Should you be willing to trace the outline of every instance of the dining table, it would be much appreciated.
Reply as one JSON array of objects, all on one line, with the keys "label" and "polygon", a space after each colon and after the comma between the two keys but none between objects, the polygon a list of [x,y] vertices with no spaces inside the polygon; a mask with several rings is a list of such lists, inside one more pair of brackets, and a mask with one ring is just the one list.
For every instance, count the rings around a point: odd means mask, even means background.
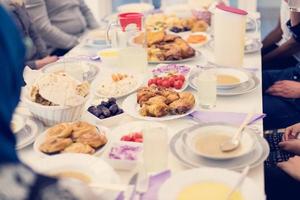
[{"label": "dining table", "polygon": [[[218,96],[215,108],[203,111],[216,112],[226,112],[247,113],[252,112],[259,113],[263,113],[262,102],[262,89],[261,78],[262,72],[261,53],[259,50],[257,53],[245,54],[243,68],[252,71],[260,81],[259,86],[253,91],[246,94],[230,96]],[[172,134],[175,134],[179,131],[199,123],[189,117],[182,117],[184,118],[161,122],[170,128]],[[19,157],[23,162],[29,166],[31,166],[33,162],[42,162],[43,158],[33,150],[33,145],[30,145],[25,148],[18,150]],[[88,56],[92,57],[96,55],[98,50],[95,48],[87,47],[84,43],[85,39],[81,39],[82,42],[69,52],[65,57]],[[184,63],[188,65],[206,65],[208,61],[213,61],[214,54],[212,49],[207,45],[200,48],[201,55],[198,59]],[[248,177],[252,178],[256,184],[264,194],[264,166],[262,162],[260,165],[250,170]],[[182,171],[190,169],[183,165],[169,152],[168,161],[168,168],[172,173],[176,173]],[[137,173],[136,168],[128,171],[120,171],[116,170],[123,184],[128,184],[132,177]],[[259,26],[255,31],[247,32],[247,36],[259,39],[260,40],[261,38]],[[253,124],[259,132],[260,136],[263,137],[263,124],[261,119]],[[124,115],[123,119],[120,119],[120,124],[132,121],[137,121],[137,119]],[[260,13],[250,13],[259,22]],[[101,69],[106,67],[99,62],[100,73],[97,75],[101,77]],[[152,69],[156,65],[149,65],[148,68],[150,74]],[[192,91],[192,88],[188,87],[186,91]],[[122,102],[125,98],[118,100]],[[197,108],[200,112],[204,110]],[[224,52],[228,47],[224,47]],[[112,129],[115,127],[107,127]]]}]

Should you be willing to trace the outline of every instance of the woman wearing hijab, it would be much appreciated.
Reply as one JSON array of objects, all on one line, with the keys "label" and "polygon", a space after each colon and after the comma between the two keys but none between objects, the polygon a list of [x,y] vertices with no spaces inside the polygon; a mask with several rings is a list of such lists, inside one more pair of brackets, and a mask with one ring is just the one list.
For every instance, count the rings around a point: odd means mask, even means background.
[{"label": "woman wearing hijab", "polygon": [[23,83],[23,74],[25,50],[21,37],[14,23],[7,13],[0,4],[0,23],[3,28],[0,29],[0,64],[1,68],[0,79],[0,200],[57,200],[66,199],[70,200],[85,199],[95,199],[91,192],[78,182],[67,180],[60,180],[40,175],[35,173],[29,168],[22,164],[19,160],[15,149],[16,141],[14,136],[10,128],[10,122],[12,118],[12,114],[19,101],[20,95],[20,89]]}]

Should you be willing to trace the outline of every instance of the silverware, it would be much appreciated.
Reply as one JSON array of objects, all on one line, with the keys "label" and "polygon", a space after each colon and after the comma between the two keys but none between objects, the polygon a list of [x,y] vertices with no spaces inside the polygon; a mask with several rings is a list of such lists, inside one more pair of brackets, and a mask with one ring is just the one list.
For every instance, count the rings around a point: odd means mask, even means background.
[{"label": "silverware", "polygon": [[220,148],[223,152],[227,152],[232,151],[239,147],[240,143],[240,141],[241,135],[243,131],[249,123],[252,118],[253,114],[252,113],[248,113],[247,117],[245,119],[237,131],[234,135],[233,137],[226,141],[222,143],[221,142]]},{"label": "silverware", "polygon": [[135,194],[133,199],[136,200],[140,200],[142,199],[142,195],[148,191],[149,183],[149,177],[145,168],[142,164],[139,168],[139,170],[137,176],[135,192]]},{"label": "silverware", "polygon": [[246,178],[250,168],[249,166],[246,166],[243,170],[238,180],[235,184],[234,186],[228,195],[226,199],[226,200],[230,200],[232,196],[240,187],[243,183]]}]

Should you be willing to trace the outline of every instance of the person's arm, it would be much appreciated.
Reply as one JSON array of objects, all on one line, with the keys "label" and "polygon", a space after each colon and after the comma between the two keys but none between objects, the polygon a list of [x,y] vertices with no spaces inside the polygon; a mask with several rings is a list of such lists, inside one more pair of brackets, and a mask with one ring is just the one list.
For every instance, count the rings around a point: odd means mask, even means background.
[{"label": "person's arm", "polygon": [[39,34],[36,30],[34,25],[32,22],[29,27],[29,34],[31,39],[37,50],[37,58],[43,58],[47,56],[48,55],[49,55],[47,51],[47,48],[45,43]]},{"label": "person's arm", "polygon": [[277,48],[267,54],[263,57],[263,63],[267,63],[271,61],[278,60],[289,57],[300,51],[300,45],[293,37],[281,45]]},{"label": "person's arm", "polygon": [[35,24],[37,29],[40,33],[45,41],[55,48],[68,49],[69,49],[73,47],[78,44],[78,40],[76,36],[71,35],[64,32],[58,28],[52,25],[49,19],[46,7],[44,0],[26,0],[26,7],[29,14],[31,18],[33,23]]},{"label": "person's arm", "polygon": [[263,44],[263,49],[267,49],[268,48],[274,44],[275,44],[281,40],[283,32],[282,31],[280,21],[280,19],[276,27],[272,32],[268,34],[262,42]]},{"label": "person's arm", "polygon": [[85,18],[89,29],[95,29],[99,27],[99,25],[94,16],[89,8],[85,3],[84,0],[80,0],[80,9],[82,13]]}]

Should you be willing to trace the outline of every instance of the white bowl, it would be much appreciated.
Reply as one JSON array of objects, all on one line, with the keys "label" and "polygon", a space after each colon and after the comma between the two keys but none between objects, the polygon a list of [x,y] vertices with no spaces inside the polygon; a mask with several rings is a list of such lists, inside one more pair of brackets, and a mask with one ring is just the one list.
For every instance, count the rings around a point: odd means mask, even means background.
[{"label": "white bowl", "polygon": [[121,160],[110,158],[109,155],[111,148],[120,146],[121,145],[126,145],[136,147],[143,147],[143,144],[134,142],[130,142],[120,141],[119,142],[115,142],[112,144],[107,152],[104,157],[104,161],[105,159],[114,169],[119,170],[131,170],[135,169],[135,168],[140,161],[141,159],[141,155],[142,151],[141,151],[137,153],[138,155],[136,160]]},{"label": "white bowl", "polygon": [[221,67],[223,68],[216,68],[216,75],[227,75],[235,77],[240,80],[238,81],[240,82],[229,84],[217,84],[217,88],[220,89],[232,89],[232,88],[240,86],[242,84],[247,83],[245,82],[249,81],[249,75],[245,72],[242,70],[231,68]]},{"label": "white bowl", "polygon": [[204,32],[194,32],[192,33],[191,33],[185,36],[184,39],[185,40],[187,41],[188,37],[194,35],[202,35],[206,37],[206,40],[203,41],[199,43],[190,43],[188,44],[194,48],[198,48],[201,47],[205,45],[211,40],[211,36],[208,34]]},{"label": "white bowl", "polygon": [[239,127],[232,126],[227,124],[222,125],[221,123],[206,123],[208,124],[197,125],[188,129],[182,136],[183,143],[186,149],[190,152],[193,157],[197,158],[202,157],[210,159],[220,160],[224,160],[238,158],[242,157],[248,154],[253,151],[255,143],[254,137],[245,129],[242,134],[240,142],[240,150],[234,154],[220,155],[214,155],[199,151],[196,147],[196,141],[203,139],[203,140],[210,135],[217,133],[216,135],[223,135],[231,137],[235,134]]},{"label": "white bowl", "polygon": [[84,118],[85,118],[90,122],[98,125],[102,125],[108,127],[113,127],[119,125],[126,115],[125,113],[120,114],[115,116],[103,119],[101,119],[97,117],[88,111],[85,111],[84,114]]},{"label": "white bowl", "polygon": [[[194,184],[205,183],[214,183],[223,184],[230,188],[233,188],[241,175],[236,172],[228,170],[216,168],[211,168],[201,167],[203,168],[193,169],[189,170],[180,172],[175,174],[164,183],[160,188],[157,200],[174,200],[178,199],[178,196],[183,189]],[[244,200],[265,200],[265,196],[263,192],[253,180],[247,177],[241,186],[240,186],[239,190],[242,195]],[[212,199],[204,199],[207,200],[214,200]]]},{"label": "white bowl", "polygon": [[[44,142],[46,138],[47,129],[44,132],[39,135],[38,136],[35,141],[33,147],[34,151],[42,157],[53,156],[63,154],[68,154],[66,153],[59,153],[52,155],[47,154],[42,152],[39,148]],[[94,154],[92,154],[93,156],[98,155],[99,155],[105,151],[105,150],[109,145],[111,141],[110,136],[110,130],[107,128],[103,126],[97,126],[100,132],[98,133],[100,134],[104,133],[107,139],[107,143],[105,145],[98,149],[97,150]]]},{"label": "white bowl", "polygon": [[86,101],[84,101],[80,104],[76,106],[72,107],[68,106],[46,106],[33,102],[26,97],[22,98],[22,99],[34,117],[44,123],[44,125],[49,126],[56,125],[54,124],[65,122],[70,122],[78,120],[81,116]]}]

